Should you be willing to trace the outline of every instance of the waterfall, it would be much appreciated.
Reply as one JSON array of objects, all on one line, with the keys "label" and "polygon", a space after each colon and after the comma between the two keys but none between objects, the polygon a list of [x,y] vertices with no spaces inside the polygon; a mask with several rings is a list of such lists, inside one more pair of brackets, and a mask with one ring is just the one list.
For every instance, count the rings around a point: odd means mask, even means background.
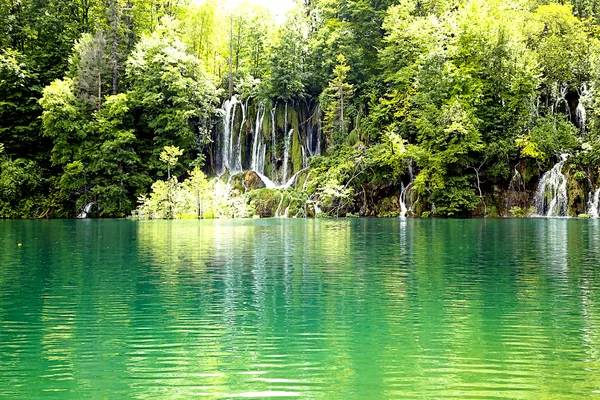
[{"label": "waterfall", "polygon": [[567,183],[567,179],[562,173],[562,169],[569,156],[563,153],[560,161],[549,171],[544,174],[541,179],[536,192],[534,200],[534,206],[536,207],[538,216],[556,217],[561,216],[567,216],[568,208]]},{"label": "waterfall", "polygon": [[[318,104],[315,109],[314,114],[310,117],[306,123],[306,149],[308,150],[308,154],[312,157],[320,154],[320,144],[321,136],[320,138],[321,131],[320,126],[321,122],[320,107]],[[318,120],[317,124],[316,133],[313,129],[313,123],[312,123],[315,118]]]},{"label": "waterfall", "polygon": [[77,218],[82,219],[88,218],[87,217],[89,213],[90,213],[91,209],[94,204],[95,203],[91,202],[87,204],[86,205],[82,211],[78,214]]},{"label": "waterfall", "polygon": [[[286,182],[287,178],[288,169],[289,155],[289,142],[288,138],[291,138],[291,130],[284,138],[284,151],[283,170],[283,174],[281,180],[282,184]],[[285,104],[284,119],[284,135],[287,131],[288,121],[288,104],[286,100]]]},{"label": "waterfall", "polygon": [[264,174],[264,169],[266,150],[266,143],[264,142],[262,130],[263,126],[263,122],[265,114],[265,106],[261,103],[258,107],[256,119],[255,131],[253,144],[252,155],[251,169],[259,174]]},{"label": "waterfall", "polygon": [[293,129],[290,129],[288,133],[285,138],[284,147],[284,152],[283,171],[282,182],[286,182],[288,174],[289,153],[290,149],[292,135],[293,133]]},{"label": "waterfall", "polygon": [[590,192],[590,198],[587,205],[588,206],[588,210],[587,211],[591,218],[599,218],[600,198],[600,188],[598,188],[593,195]]},{"label": "waterfall", "polygon": [[239,103],[236,97],[232,95],[232,98],[224,102],[222,111],[224,112],[223,117],[223,138],[221,150],[221,167],[218,173],[220,175],[224,173],[226,169],[232,170],[233,162],[232,161],[234,139],[233,136],[233,129],[235,120],[236,106]]},{"label": "waterfall", "polygon": [[273,176],[275,180],[276,178],[276,162],[275,162],[277,157],[276,152],[276,132],[275,117],[277,104],[275,104],[274,108],[270,110],[271,118],[271,123],[272,129],[271,133],[272,147],[271,154],[272,152],[272,160]]},{"label": "waterfall", "polygon": [[[248,97],[245,104],[240,102],[240,107],[242,111],[242,120],[240,124],[239,132],[237,138],[235,149],[234,158],[232,165],[232,173],[237,173],[242,171],[242,157],[241,153],[242,143],[242,135],[244,127],[246,120],[246,111],[249,98]],[[232,135],[231,142],[235,141]],[[232,132],[233,135],[233,129]]]},{"label": "waterfall", "polygon": [[579,102],[576,108],[575,115],[575,122],[577,126],[582,131],[580,132],[585,132],[585,129],[587,117],[585,107]]},{"label": "waterfall", "polygon": [[400,218],[406,218],[409,211],[412,211],[412,188],[414,180],[413,162],[411,158],[408,161],[408,170],[410,179],[408,184],[405,186],[404,182],[401,183],[401,190],[399,198],[400,208]]},{"label": "waterfall", "polygon": [[307,151],[306,151],[304,146],[301,146],[302,158],[302,168],[307,168],[308,166],[308,160]]}]

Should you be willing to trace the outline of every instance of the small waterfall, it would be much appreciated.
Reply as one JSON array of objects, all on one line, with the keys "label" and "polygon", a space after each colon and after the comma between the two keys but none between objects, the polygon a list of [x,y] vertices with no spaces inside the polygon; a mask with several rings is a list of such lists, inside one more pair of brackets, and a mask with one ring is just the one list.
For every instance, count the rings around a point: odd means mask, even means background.
[{"label": "small waterfall", "polygon": [[587,117],[585,107],[579,102],[576,108],[575,115],[575,122],[577,126],[582,131],[580,132],[585,132],[586,123]]},{"label": "small waterfall", "polygon": [[290,151],[292,135],[294,130],[292,129],[291,128],[285,138],[284,147],[283,173],[282,179],[282,183],[287,181],[288,174],[289,152]]},{"label": "small waterfall", "polygon": [[256,119],[254,138],[253,144],[252,155],[251,169],[259,174],[264,174],[264,169],[266,150],[266,144],[264,141],[262,130],[263,126],[263,122],[265,114],[265,106],[261,103],[258,107]]},{"label": "small waterfall", "polygon": [[600,198],[600,188],[598,188],[593,195],[590,192],[590,198],[588,201],[587,207],[587,211],[591,218],[599,218]]},{"label": "small waterfall", "polygon": [[276,162],[275,162],[277,158],[276,149],[276,132],[275,117],[277,104],[275,104],[274,108],[270,110],[271,118],[271,125],[272,129],[271,133],[272,147],[271,153],[272,151],[272,160],[273,176],[275,180],[276,178]]},{"label": "small waterfall", "polygon": [[301,146],[302,158],[302,168],[307,168],[308,166],[308,160],[307,151],[306,151],[304,146]]},{"label": "small waterfall", "polygon": [[[283,173],[281,183],[285,183],[287,179],[289,156],[289,150],[293,128],[288,133],[284,138],[284,152],[283,169]],[[288,105],[287,100],[285,104],[284,119],[284,132],[287,132],[288,120]]]},{"label": "small waterfall", "polygon": [[235,96],[232,96],[232,98],[224,102],[223,109],[223,138],[221,150],[221,167],[218,173],[220,175],[224,173],[226,169],[232,170],[233,162],[232,158],[234,141],[233,134],[233,130],[235,119],[236,107],[239,102]]},{"label": "small waterfall", "polygon": [[94,204],[95,203],[91,202],[87,204],[86,205],[82,211],[78,214],[77,218],[79,219],[83,219],[87,218],[89,213],[90,213],[91,209]]},{"label": "small waterfall", "polygon": [[[306,123],[306,149],[308,150],[308,154],[312,157],[320,154],[321,128],[321,116],[320,105],[317,105],[313,115],[310,117]],[[313,121],[314,119],[317,119],[317,126],[314,130]]]},{"label": "small waterfall", "polygon": [[534,200],[534,205],[537,210],[537,215],[551,217],[567,216],[568,210],[567,181],[566,177],[562,174],[562,169],[569,156],[563,153],[560,161],[549,171],[544,174],[541,179],[536,192]]},{"label": "small waterfall", "polygon": [[577,92],[579,96],[578,100],[578,104],[576,108],[575,115],[575,123],[582,133],[585,133],[586,130],[587,116],[585,105],[586,103],[590,106],[593,104],[595,96],[595,92],[592,88],[590,91],[585,83],[580,86]]},{"label": "small waterfall", "polygon": [[[239,130],[235,147],[234,159],[232,165],[232,173],[237,173],[242,171],[242,154],[241,150],[242,146],[242,137],[244,126],[246,122],[246,114],[247,106],[249,98],[248,97],[245,104],[240,102],[240,106],[242,113],[242,119]],[[234,138],[232,135],[231,141],[233,144]],[[233,129],[232,132],[233,135]]]},{"label": "small waterfall", "polygon": [[409,211],[412,211],[412,188],[414,180],[413,162],[411,158],[408,161],[408,170],[410,179],[408,184],[405,186],[403,181],[401,184],[401,190],[399,198],[400,208],[400,218],[406,218]]},{"label": "small waterfall", "polygon": [[568,85],[565,83],[563,83],[560,88],[555,87],[554,89],[554,93],[557,98],[553,108],[553,112],[557,112],[559,106],[561,102],[564,103],[566,113],[567,113],[569,120],[571,120],[571,111],[570,109],[568,100],[566,98],[568,91]]}]

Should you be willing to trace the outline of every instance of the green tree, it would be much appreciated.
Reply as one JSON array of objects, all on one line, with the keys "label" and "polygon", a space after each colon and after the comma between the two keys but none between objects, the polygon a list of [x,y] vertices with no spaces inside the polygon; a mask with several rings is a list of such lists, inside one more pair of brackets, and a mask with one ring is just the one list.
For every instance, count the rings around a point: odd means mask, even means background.
[{"label": "green tree", "polygon": [[337,58],[338,63],[334,69],[334,78],[329,82],[328,86],[319,97],[324,111],[324,121],[323,130],[326,135],[326,141],[328,145],[337,144],[342,144],[346,138],[348,131],[350,112],[349,107],[354,91],[354,87],[346,81],[350,68],[346,63],[346,59],[341,53]]},{"label": "green tree", "polygon": [[215,103],[218,92],[205,72],[200,60],[187,53],[182,42],[171,34],[172,22],[168,22],[152,35],[143,37],[127,62],[126,76],[130,86],[128,96],[138,138],[143,141],[141,150],[144,158],[149,158],[148,166],[153,174],[163,168],[158,157],[164,146],[176,146],[187,150],[184,164],[189,164],[190,159],[195,159],[204,150],[203,146],[208,142],[207,120],[216,114]]},{"label": "green tree", "polygon": [[165,146],[163,151],[160,154],[160,160],[165,163],[166,163],[167,167],[168,175],[168,180],[172,179],[171,178],[171,174],[170,172],[172,167],[176,165],[180,156],[182,155],[184,151],[175,146]]}]

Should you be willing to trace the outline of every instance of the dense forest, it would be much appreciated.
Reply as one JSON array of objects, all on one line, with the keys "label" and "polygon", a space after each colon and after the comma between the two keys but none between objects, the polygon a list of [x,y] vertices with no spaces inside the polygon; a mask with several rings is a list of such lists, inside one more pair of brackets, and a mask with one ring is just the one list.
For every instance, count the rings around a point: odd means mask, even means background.
[{"label": "dense forest", "polygon": [[0,3],[0,218],[100,217],[197,218],[267,216],[457,216],[598,215],[600,165],[600,3],[594,0],[575,0],[556,3],[540,0],[304,0],[280,24],[261,7],[244,5],[232,12],[223,9],[217,0],[5,0]]}]

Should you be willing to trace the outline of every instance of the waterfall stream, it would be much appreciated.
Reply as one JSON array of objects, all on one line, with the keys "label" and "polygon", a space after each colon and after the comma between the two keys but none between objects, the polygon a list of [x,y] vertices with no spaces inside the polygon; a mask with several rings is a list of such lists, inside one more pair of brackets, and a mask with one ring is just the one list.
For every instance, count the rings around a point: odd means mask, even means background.
[{"label": "waterfall stream", "polygon": [[87,204],[86,205],[82,211],[78,214],[77,218],[79,219],[83,219],[87,218],[89,213],[90,213],[91,209],[94,204],[95,203],[91,202]]},{"label": "waterfall stream", "polygon": [[265,114],[265,106],[261,103],[258,107],[256,119],[255,129],[253,141],[252,158],[251,169],[259,174],[264,174],[264,169],[266,150],[266,144],[264,141],[262,129],[263,127],[263,122]]},{"label": "waterfall stream", "polygon": [[221,167],[219,171],[219,175],[223,174],[226,169],[232,170],[232,156],[233,152],[234,138],[232,137],[237,103],[239,103],[236,97],[232,95],[232,98],[224,102],[223,109],[223,137],[221,151]]},{"label": "waterfall stream", "polygon": [[600,188],[598,188],[593,195],[590,192],[590,198],[587,205],[588,207],[587,211],[591,218],[599,218],[600,198]]},{"label": "waterfall stream", "polygon": [[410,179],[408,184],[405,186],[404,182],[401,183],[401,190],[399,198],[400,208],[400,218],[405,218],[412,209],[412,188],[414,180],[413,162],[410,158],[408,161],[408,170]]},{"label": "waterfall stream", "polygon": [[537,216],[556,217],[564,217],[568,216],[567,178],[562,174],[562,169],[569,156],[563,153],[560,161],[549,171],[542,176],[537,189],[534,200],[534,205],[537,210]]}]

